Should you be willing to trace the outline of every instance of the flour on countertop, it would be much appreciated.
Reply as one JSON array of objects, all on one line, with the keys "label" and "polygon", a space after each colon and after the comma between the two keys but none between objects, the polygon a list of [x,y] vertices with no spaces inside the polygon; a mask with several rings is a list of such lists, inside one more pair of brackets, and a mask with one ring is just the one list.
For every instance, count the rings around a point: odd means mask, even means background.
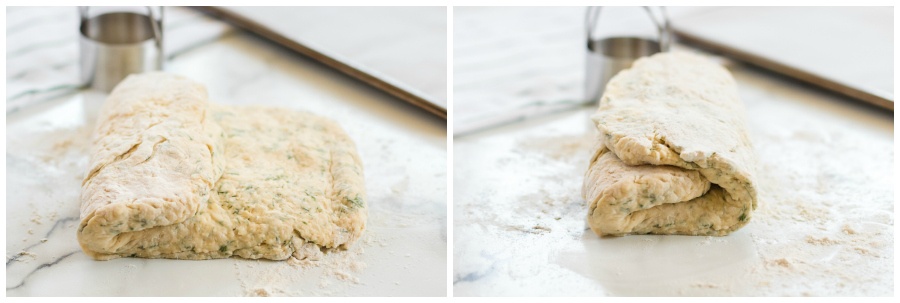
[{"label": "flour on countertop", "polygon": [[[767,121],[750,120],[754,143],[761,160],[760,178],[766,181],[760,187],[760,208],[751,233],[756,244],[759,256],[772,268],[778,268],[776,272],[759,269],[754,273],[771,283],[764,287],[777,294],[796,295],[879,295],[893,293],[892,259],[893,251],[893,195],[890,170],[882,168],[893,161],[892,147],[868,136],[852,133],[861,126],[828,124],[814,117],[795,116],[790,123],[773,124]],[[788,293],[780,293],[774,289],[787,288]],[[804,287],[795,287],[802,280]]]},{"label": "flour on countertop", "polygon": [[[34,253],[26,251],[22,251],[17,254],[17,258],[15,258],[15,261],[20,262],[28,262],[36,259],[37,255]],[[29,259],[23,258],[21,257],[25,256],[29,257]],[[7,259],[12,259],[9,257],[7,257]]]},{"label": "flour on countertop", "polygon": [[[75,231],[77,220],[58,226],[53,237],[48,239],[45,235],[62,217],[78,217],[78,195],[81,181],[88,162],[88,152],[90,141],[91,127],[81,126],[70,129],[40,130],[26,136],[17,136],[18,140],[8,143],[12,148],[21,151],[14,153],[23,156],[23,160],[45,169],[28,171],[38,175],[28,177],[37,180],[42,180],[58,185],[65,181],[66,187],[48,188],[50,201],[28,202],[31,214],[23,219],[22,230],[26,237],[22,239],[24,246],[34,243],[45,245],[49,242],[58,241],[56,233],[63,235],[72,235]],[[378,245],[385,248],[388,244],[383,239],[367,234],[347,251],[335,250],[325,254],[321,261],[291,260],[284,262],[273,262],[235,259],[234,263],[243,296],[287,296],[318,295],[339,293],[350,285],[359,284],[359,274],[363,272],[367,266],[362,260],[362,253],[367,246]],[[311,289],[297,289],[291,286],[314,271],[322,272],[318,280],[327,287]],[[26,263],[33,262],[38,259],[38,255],[30,251],[23,251],[8,255],[6,259]],[[124,273],[136,270],[135,265],[130,264],[123,268]],[[397,190],[404,190],[403,186],[397,186]],[[47,211],[48,206],[56,208]]]},{"label": "flour on countertop", "polygon": [[[236,275],[245,296],[313,296],[332,295],[346,289],[348,286],[361,283],[358,276],[368,265],[361,260],[366,247],[371,247],[375,237],[369,231],[364,234],[362,238],[347,250],[335,249],[326,252],[320,260],[299,260],[293,257],[284,262],[277,262],[262,260],[234,260]],[[299,282],[310,275],[319,276],[319,282],[315,289],[298,289]]]},{"label": "flour on countertop", "polygon": [[701,288],[718,288],[722,287],[718,284],[711,283],[705,282],[701,282],[699,283],[695,283],[690,286]]},{"label": "flour on countertop", "polygon": [[[893,155],[892,138],[883,121],[867,121],[869,115],[852,108],[847,114],[839,111],[848,104],[823,104],[824,109],[802,104],[822,97],[820,93],[795,88],[760,75],[735,72],[742,98],[747,106],[747,120],[750,138],[759,161],[759,207],[742,234],[752,245],[746,263],[731,265],[735,280],[721,281],[698,274],[670,293],[685,294],[823,296],[846,295],[877,296],[893,293]],[[556,115],[541,122],[530,122],[459,140],[455,145],[455,163],[465,158],[469,165],[455,164],[455,175],[467,175],[467,180],[455,179],[455,235],[466,237],[480,235],[492,240],[456,240],[454,259],[454,276],[455,291],[478,293],[489,290],[528,290],[540,295],[538,288],[551,286],[572,288],[574,283],[581,283],[578,289],[611,293],[639,295],[635,292],[610,291],[604,277],[587,275],[587,280],[573,279],[570,269],[554,263],[569,246],[581,246],[591,233],[584,224],[585,203],[580,197],[580,187],[594,135],[585,114],[574,112]],[[698,238],[695,243],[707,250],[740,246],[739,237]],[[642,252],[654,249],[654,237],[647,237],[639,247]],[[537,226],[549,228],[546,232],[524,232]]]},{"label": "flour on countertop", "polygon": [[[22,229],[9,229],[7,237],[12,238],[21,237],[21,251],[12,258],[17,262],[28,262],[38,260],[42,262],[51,262],[54,255],[46,252],[57,244],[50,243],[69,238],[75,231],[72,223],[64,224],[68,217],[78,217],[78,195],[82,172],[87,164],[87,148],[90,131],[88,127],[82,126],[73,128],[55,129],[46,124],[26,134],[8,138],[7,165],[23,167],[7,168],[28,172],[15,181],[20,183],[7,186],[17,187],[23,185],[36,187],[41,193],[21,193],[25,195],[40,197],[40,201],[28,201],[26,209],[30,210],[30,215],[19,213]],[[15,199],[13,192],[8,194],[7,199]],[[33,185],[34,180],[42,183]],[[40,259],[35,252],[41,252]]]}]

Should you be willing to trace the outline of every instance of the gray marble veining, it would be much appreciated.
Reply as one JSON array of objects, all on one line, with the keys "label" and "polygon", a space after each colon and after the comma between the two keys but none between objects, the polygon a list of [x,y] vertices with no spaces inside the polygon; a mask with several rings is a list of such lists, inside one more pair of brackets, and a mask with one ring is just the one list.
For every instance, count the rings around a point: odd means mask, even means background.
[{"label": "gray marble veining", "polygon": [[[79,17],[76,7],[23,7],[7,12],[7,113],[13,112],[34,103],[44,101],[78,90],[80,86],[78,77],[79,69],[78,36]],[[167,58],[171,59],[188,50],[203,44],[211,42],[222,36],[234,31],[232,27],[188,8],[168,7],[165,16],[165,51]]]},{"label": "gray marble veining", "polygon": [[[120,296],[347,295],[442,296],[446,294],[447,260],[446,177],[446,127],[444,122],[338,73],[242,32],[227,30],[233,34],[210,37],[207,43],[191,44],[171,57],[165,70],[190,77],[206,85],[213,102],[237,105],[257,104],[312,112],[338,121],[355,142],[363,162],[370,205],[369,225],[362,239],[349,250],[331,252],[318,264],[303,264],[235,259],[196,261],[125,258],[107,261],[93,261],[82,252],[74,235],[79,222],[80,186],[87,166],[89,137],[96,111],[104,95],[72,87],[58,90],[59,94],[7,114],[7,296]],[[35,49],[36,55],[22,55],[13,74],[39,75],[47,68]],[[206,22],[202,15],[171,20],[173,27],[187,30],[192,22]],[[11,90],[31,84],[36,91],[49,82],[37,78],[8,85]],[[11,26],[27,18],[12,16],[27,9],[8,11]],[[64,78],[48,72],[47,79]]]}]

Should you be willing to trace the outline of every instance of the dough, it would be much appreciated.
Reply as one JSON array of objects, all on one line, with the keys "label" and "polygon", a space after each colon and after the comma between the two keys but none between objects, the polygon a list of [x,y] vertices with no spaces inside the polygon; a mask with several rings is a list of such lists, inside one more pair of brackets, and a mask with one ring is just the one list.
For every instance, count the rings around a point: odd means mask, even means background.
[{"label": "dough", "polygon": [[204,87],[183,77],[160,73],[128,76],[111,94],[102,108],[95,131],[90,170],[83,183],[81,217],[78,239],[84,251],[93,258],[104,260],[125,256],[151,258],[205,259],[235,256],[257,259],[317,258],[323,248],[346,247],[359,238],[365,227],[367,212],[361,163],[353,143],[336,123],[310,114],[281,109],[257,107],[234,107],[209,104]]},{"label": "dough", "polygon": [[632,234],[726,235],[748,224],[756,207],[757,193],[753,184],[756,161],[745,127],[743,106],[738,96],[735,82],[728,71],[704,58],[689,53],[661,53],[635,62],[632,68],[620,72],[608,83],[598,109],[592,118],[599,132],[592,159],[584,179],[582,195],[589,204],[588,223],[595,234],[617,236]]}]

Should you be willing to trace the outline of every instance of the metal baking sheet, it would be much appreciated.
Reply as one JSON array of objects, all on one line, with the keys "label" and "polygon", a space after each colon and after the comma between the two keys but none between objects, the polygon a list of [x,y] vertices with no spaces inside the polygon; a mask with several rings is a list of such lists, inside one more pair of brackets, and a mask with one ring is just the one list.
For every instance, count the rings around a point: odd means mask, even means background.
[{"label": "metal baking sheet", "polygon": [[309,57],[425,110],[444,119],[447,115],[447,52],[446,7],[196,7],[198,9],[223,19],[296,52]]},{"label": "metal baking sheet", "polygon": [[702,9],[691,13],[673,16],[672,24],[680,42],[695,45],[799,80],[851,98],[893,111],[894,100],[893,85],[893,7],[719,7]]}]

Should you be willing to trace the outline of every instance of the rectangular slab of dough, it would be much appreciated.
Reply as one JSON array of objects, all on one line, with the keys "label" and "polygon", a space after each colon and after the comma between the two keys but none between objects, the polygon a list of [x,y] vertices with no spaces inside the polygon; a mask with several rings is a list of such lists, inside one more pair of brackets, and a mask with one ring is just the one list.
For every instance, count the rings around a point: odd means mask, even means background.
[{"label": "rectangular slab of dough", "polygon": [[632,67],[619,73],[608,83],[598,109],[592,117],[599,132],[594,154],[584,180],[582,194],[589,205],[588,222],[594,233],[603,236],[619,236],[631,234],[727,235],[748,223],[756,206],[757,194],[753,184],[756,161],[746,130],[743,105],[738,97],[736,85],[729,72],[720,66],[700,56],[686,53],[662,53],[636,61]]},{"label": "rectangular slab of dough", "polygon": [[103,260],[122,257],[193,259],[223,258],[233,256],[282,260],[293,256],[300,259],[319,257],[322,248],[346,247],[359,238],[365,226],[367,216],[362,167],[353,143],[337,124],[311,114],[282,109],[220,106],[209,103],[204,86],[185,78],[163,73],[150,73],[127,77],[110,95],[101,111],[95,131],[90,170],[82,185],[81,222],[77,236],[84,251],[93,258]]}]

